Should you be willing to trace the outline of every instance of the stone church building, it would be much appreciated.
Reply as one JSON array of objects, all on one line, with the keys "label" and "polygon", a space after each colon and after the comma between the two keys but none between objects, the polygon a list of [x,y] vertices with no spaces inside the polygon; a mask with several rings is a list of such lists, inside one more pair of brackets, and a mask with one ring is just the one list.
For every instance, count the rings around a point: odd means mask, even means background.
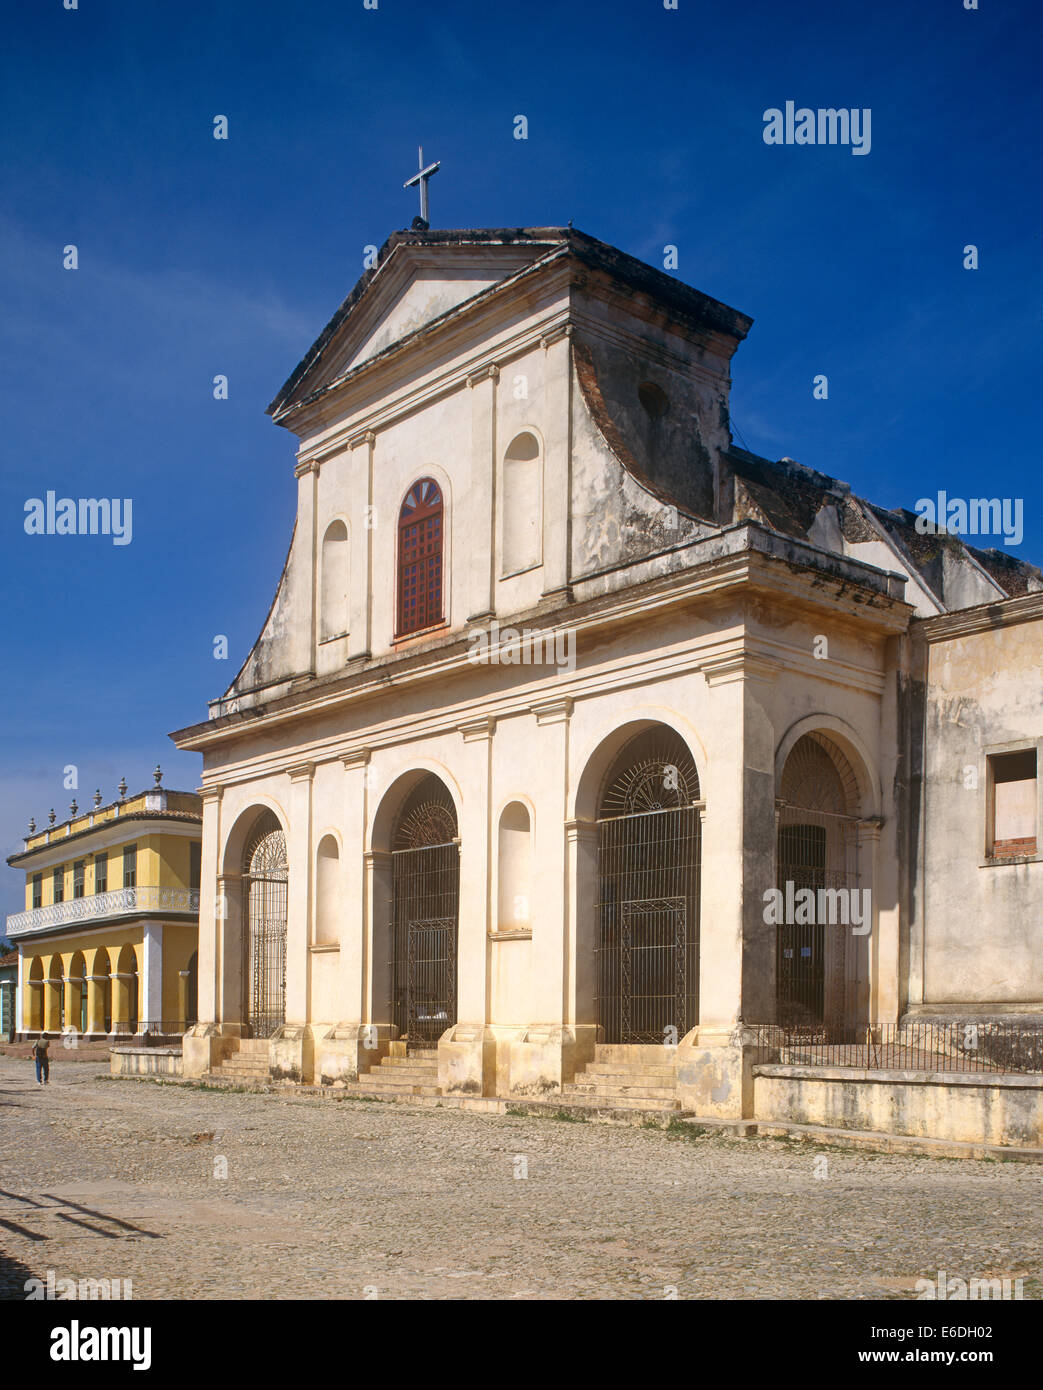
[{"label": "stone church building", "polygon": [[298,516],[262,634],[208,719],[172,735],[179,748],[202,753],[203,832],[197,1025],[184,1042],[186,1076],[232,1065],[302,1081],[351,1084],[393,1058],[415,1058],[440,1094],[501,1097],[555,1094],[598,1066],[687,1060],[679,1081],[698,1112],[741,1113],[741,1022],[847,1030],[917,1018],[1018,1018],[1043,1012],[1043,860],[1037,838],[1043,807],[1043,583],[1038,569],[862,499],[834,477],[737,448],[728,425],[732,358],[753,324],[747,315],[572,228],[396,232],[329,322],[268,410],[297,440]]}]

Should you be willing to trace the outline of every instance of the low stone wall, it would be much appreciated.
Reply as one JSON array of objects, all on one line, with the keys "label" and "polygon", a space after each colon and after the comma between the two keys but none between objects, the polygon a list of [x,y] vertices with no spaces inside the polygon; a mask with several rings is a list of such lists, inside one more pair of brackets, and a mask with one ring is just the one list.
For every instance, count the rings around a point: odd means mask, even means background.
[{"label": "low stone wall", "polygon": [[110,1073],[115,1076],[182,1075],[182,1051],[180,1046],[162,1047],[145,1047],[121,1046],[112,1048],[110,1054]]},{"label": "low stone wall", "polygon": [[1009,1147],[1043,1147],[1043,1074],[953,1073],[763,1064],[753,1066],[754,1118],[759,1122],[777,1121]]}]

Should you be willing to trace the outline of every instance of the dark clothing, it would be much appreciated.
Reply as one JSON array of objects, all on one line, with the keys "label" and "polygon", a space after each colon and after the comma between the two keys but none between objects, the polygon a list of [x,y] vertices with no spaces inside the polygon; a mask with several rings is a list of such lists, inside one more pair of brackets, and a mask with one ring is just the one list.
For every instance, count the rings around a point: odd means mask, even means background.
[{"label": "dark clothing", "polygon": [[48,1049],[49,1045],[46,1040],[38,1040],[34,1045],[32,1052],[36,1065],[36,1076],[39,1084],[49,1084],[49,1062]]}]

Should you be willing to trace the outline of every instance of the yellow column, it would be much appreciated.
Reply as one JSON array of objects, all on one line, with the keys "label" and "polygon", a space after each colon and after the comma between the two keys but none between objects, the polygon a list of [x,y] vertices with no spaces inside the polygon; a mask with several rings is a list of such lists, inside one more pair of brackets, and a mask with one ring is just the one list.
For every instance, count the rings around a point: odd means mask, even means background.
[{"label": "yellow column", "polygon": [[79,1032],[81,1014],[80,999],[81,984],[79,978],[71,976],[70,972],[71,956],[67,959],[63,959],[64,985],[64,1027],[67,1032],[71,1030]]},{"label": "yellow column", "polygon": [[111,1021],[113,1033],[125,1033],[129,1031],[129,990],[130,976],[126,971],[112,974],[112,1014]]},{"label": "yellow column", "polygon": [[[25,995],[23,1006],[23,1025],[26,1031],[38,1031],[42,1029],[43,1021],[43,998],[44,986],[40,980],[29,980],[27,969],[26,976]],[[31,967],[31,961],[26,964]]]},{"label": "yellow column", "polygon": [[106,1032],[105,1020],[108,983],[108,976],[96,976],[92,975],[87,977],[88,1005],[87,1032],[103,1034]]},{"label": "yellow column", "polygon": [[62,984],[60,979],[49,977],[44,983],[43,987],[44,1001],[44,1010],[43,1027],[44,1031],[56,1033],[60,1031],[61,1004],[61,994]]}]

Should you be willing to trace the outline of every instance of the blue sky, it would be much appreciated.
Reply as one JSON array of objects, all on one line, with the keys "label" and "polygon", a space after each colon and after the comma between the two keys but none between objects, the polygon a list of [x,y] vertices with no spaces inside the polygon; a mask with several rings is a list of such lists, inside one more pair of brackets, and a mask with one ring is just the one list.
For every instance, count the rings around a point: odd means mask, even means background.
[{"label": "blue sky", "polygon": [[[889,507],[937,492],[1025,498],[1024,559],[1043,562],[1039,453],[1040,159],[1038,4],[954,0],[706,4],[704,0],[582,0],[502,6],[481,0],[400,0],[240,1],[84,0],[71,12],[58,0],[6,4],[0,82],[0,405],[4,425],[0,496],[5,633],[0,762],[0,845],[17,851],[28,817],[87,803],[97,785],[109,801],[122,774],[139,790],[158,759],[171,786],[196,787],[200,760],[175,751],[166,733],[200,719],[234,673],[262,624],[283,560],[295,511],[294,442],[263,410],[361,272],[363,248],[410,224],[416,193],[402,191],[420,143],[443,167],[430,186],[433,227],[574,224],[658,266],[666,243],[678,246],[680,278],[754,316],[755,325],[733,362],[733,423],[750,449],[814,465]],[[786,103],[872,109],[872,150],[764,145],[762,112]],[[24,534],[25,501],[46,494],[133,499],[133,540]],[[20,876],[3,870],[0,910],[20,907]],[[815,374],[829,375],[829,401],[811,398]],[[212,399],[215,374],[229,376],[229,400]],[[214,115],[229,117],[229,140],[212,139]],[[214,635],[228,635],[229,661],[214,661]],[[66,244],[79,247],[79,270],[61,268]],[[981,268],[964,270],[962,250],[977,244]],[[528,116],[529,140],[513,139],[515,115]],[[78,767],[78,792],[63,787],[65,766]]]}]

